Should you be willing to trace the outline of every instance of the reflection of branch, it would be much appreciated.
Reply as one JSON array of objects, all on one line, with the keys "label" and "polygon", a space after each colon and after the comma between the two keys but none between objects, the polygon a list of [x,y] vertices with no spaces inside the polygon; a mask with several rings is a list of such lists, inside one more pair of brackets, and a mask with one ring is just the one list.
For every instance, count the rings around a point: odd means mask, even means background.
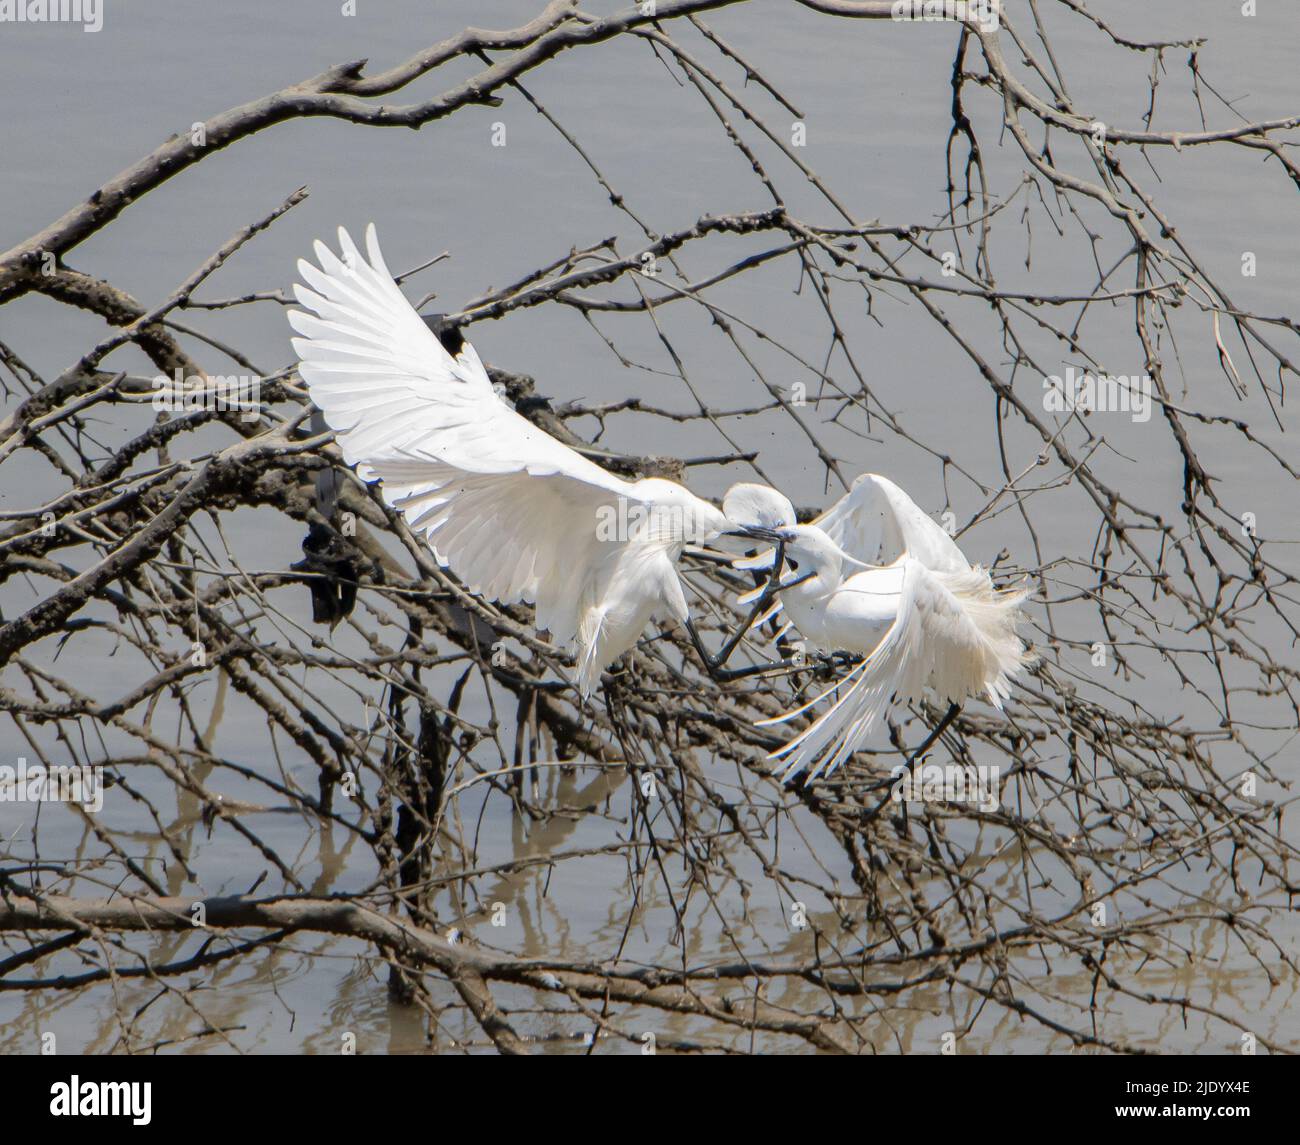
[{"label": "reflection of branch", "polygon": [[[239,897],[200,900],[179,898],[94,901],[49,896],[39,900],[10,900],[0,907],[0,931],[98,930],[105,931],[183,932],[261,927],[291,933],[304,930],[369,941],[386,950],[401,963],[435,968],[449,978],[503,1051],[522,1052],[523,1044],[498,1011],[484,980],[491,979],[595,999],[611,999],[680,1013],[709,1016],[732,1025],[749,1019],[759,1028],[799,1035],[820,1049],[838,1053],[850,1050],[822,1021],[803,1021],[786,1016],[779,1008],[751,1001],[738,1013],[705,997],[692,986],[671,984],[661,972],[632,971],[607,977],[594,967],[567,968],[550,960],[521,959],[489,952],[433,934],[345,899],[286,898],[257,900]],[[203,924],[196,927],[194,909],[202,902]]]}]

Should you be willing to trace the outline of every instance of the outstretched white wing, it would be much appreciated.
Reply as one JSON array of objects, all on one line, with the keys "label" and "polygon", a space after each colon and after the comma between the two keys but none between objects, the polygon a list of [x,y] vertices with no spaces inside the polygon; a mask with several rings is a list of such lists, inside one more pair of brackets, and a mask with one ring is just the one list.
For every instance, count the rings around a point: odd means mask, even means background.
[{"label": "outstretched white wing", "polygon": [[428,538],[440,562],[449,566],[472,591],[505,603],[524,601],[536,604],[538,625],[563,644],[575,638],[587,578],[599,550],[597,522],[601,506],[616,506],[620,497],[638,500],[634,488],[529,423],[497,396],[475,351],[467,342],[454,359],[408,303],[384,263],[372,224],[366,229],[367,262],[344,229],[338,230],[342,259],[318,241],[314,249],[321,268],[301,260],[297,267],[307,286],[294,286],[299,303],[312,313],[289,311],[302,377],[330,425],[347,460],[365,480],[383,480],[382,497]]},{"label": "outstretched white wing", "polygon": [[881,565],[891,563],[906,553],[931,570],[956,572],[970,567],[954,540],[898,486],[885,477],[868,473],[859,476],[845,495],[812,523],[818,526],[850,556],[864,564]]},{"label": "outstretched white wing", "polygon": [[817,699],[764,724],[784,723],[833,695],[835,701],[820,717],[770,757],[784,761],[783,780],[807,770],[810,779],[834,771],[858,748],[893,696],[905,703],[919,699],[927,683],[945,701],[957,702],[982,691],[998,709],[1009,694],[1009,675],[1024,663],[1024,647],[1015,633],[1016,609],[1026,594],[1021,590],[998,592],[984,571],[967,568],[955,573],[933,571],[916,559],[903,559],[901,585],[896,578],[898,564],[852,576],[836,596],[836,609],[852,610],[852,593],[870,594],[875,609],[892,586],[896,612],[894,621],[872,653]]}]

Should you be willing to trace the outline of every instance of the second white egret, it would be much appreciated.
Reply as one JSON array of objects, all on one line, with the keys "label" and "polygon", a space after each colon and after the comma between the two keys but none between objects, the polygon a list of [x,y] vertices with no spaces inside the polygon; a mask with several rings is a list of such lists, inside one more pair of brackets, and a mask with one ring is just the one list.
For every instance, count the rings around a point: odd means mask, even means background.
[{"label": "second white egret", "polygon": [[[1015,627],[1027,588],[997,589],[986,569],[970,565],[952,538],[891,481],[870,473],[858,479],[851,491],[812,525],[795,525],[789,500],[764,486],[737,486],[723,504],[733,522],[749,521],[779,547],[793,576],[779,587],[786,615],[811,647],[822,652],[858,654],[862,657],[837,683],[808,703],[764,723],[777,724],[791,720],[831,697],[831,706],[771,756],[784,764],[784,780],[805,771],[810,779],[832,772],[857,750],[892,698],[904,703],[919,700],[928,686],[950,708],[916,756],[937,739],[967,698],[983,693],[998,710],[1010,693],[1010,677],[1027,663],[1028,655]],[[774,563],[772,554],[761,554],[744,562],[752,567]]]}]

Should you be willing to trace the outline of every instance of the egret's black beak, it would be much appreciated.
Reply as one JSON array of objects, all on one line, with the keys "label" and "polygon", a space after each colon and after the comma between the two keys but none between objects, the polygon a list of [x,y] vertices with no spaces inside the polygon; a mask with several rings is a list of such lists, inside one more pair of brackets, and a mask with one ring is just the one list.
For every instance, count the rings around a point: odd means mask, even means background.
[{"label": "egret's black beak", "polygon": [[755,525],[753,526],[744,526],[737,530],[731,530],[722,535],[741,537],[748,539],[755,539],[774,544],[779,542],[780,538],[775,531],[765,527]]}]

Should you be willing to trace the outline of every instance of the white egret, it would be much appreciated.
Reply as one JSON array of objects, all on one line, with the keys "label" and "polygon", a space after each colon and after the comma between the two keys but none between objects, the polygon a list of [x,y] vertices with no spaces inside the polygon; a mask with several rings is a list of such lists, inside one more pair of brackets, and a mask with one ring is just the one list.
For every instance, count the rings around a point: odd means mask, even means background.
[{"label": "white egret", "polygon": [[366,230],[367,261],[344,229],[339,230],[340,257],[319,241],[314,248],[320,268],[301,259],[295,297],[308,312],[289,311],[301,376],[332,429],[345,459],[365,481],[381,481],[381,494],[430,545],[439,564],[451,568],[471,592],[504,603],[534,603],[537,627],[575,652],[579,690],[589,696],[604,667],[633,646],[654,614],[689,623],[688,608],[676,564],[686,543],[698,544],[732,528],[722,512],[675,482],[659,479],[623,481],[523,419],[493,388],[477,354],[467,341],[452,356],[403,296],[383,260],[372,223]]},{"label": "white egret", "polygon": [[970,565],[953,540],[894,483],[870,473],[858,479],[851,491],[812,525],[793,524],[793,509],[782,495],[763,486],[739,485],[729,492],[723,506],[734,523],[749,521],[779,547],[776,554],[762,553],[745,564],[776,564],[775,576],[781,576],[781,555],[795,577],[779,587],[786,615],[812,648],[823,652],[859,654],[863,657],[834,685],[813,700],[763,724],[788,722],[833,694],[832,706],[770,757],[784,762],[783,780],[805,771],[810,779],[832,772],[856,751],[893,696],[903,703],[919,700],[927,687],[950,704],[945,717],[912,758],[921,756],[949,724],[966,698],[983,693],[998,710],[1009,694],[1009,678],[1029,660],[1015,628],[1020,606],[1029,593],[1023,586],[999,591],[986,570]]}]

